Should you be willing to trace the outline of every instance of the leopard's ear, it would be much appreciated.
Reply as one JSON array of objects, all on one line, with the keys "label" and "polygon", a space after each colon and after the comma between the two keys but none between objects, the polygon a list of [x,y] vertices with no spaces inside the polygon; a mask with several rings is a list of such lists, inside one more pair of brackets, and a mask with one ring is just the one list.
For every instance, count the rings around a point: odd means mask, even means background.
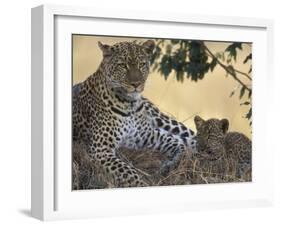
[{"label": "leopard's ear", "polygon": [[229,123],[228,119],[222,119],[221,122],[222,129],[225,134],[227,132],[229,127]]},{"label": "leopard's ear", "polygon": [[203,120],[200,116],[196,115],[194,118],[195,125],[197,130],[200,128],[205,121],[206,120]]},{"label": "leopard's ear", "polygon": [[112,55],[113,53],[112,47],[108,45],[104,44],[103,44],[99,41],[98,40],[98,45],[101,50],[102,50],[104,58],[105,57],[107,57]]},{"label": "leopard's ear", "polygon": [[147,41],[142,44],[142,45],[145,49],[145,50],[148,54],[152,54],[155,47],[155,42],[152,40],[147,40]]}]

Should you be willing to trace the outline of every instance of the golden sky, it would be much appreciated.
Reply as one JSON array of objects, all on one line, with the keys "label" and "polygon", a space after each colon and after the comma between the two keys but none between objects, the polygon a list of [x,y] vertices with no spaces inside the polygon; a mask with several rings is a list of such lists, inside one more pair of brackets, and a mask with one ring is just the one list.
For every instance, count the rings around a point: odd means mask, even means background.
[{"label": "golden sky", "polygon": [[[183,83],[176,81],[174,73],[169,76],[167,80],[157,72],[150,72],[143,95],[149,99],[155,104],[164,112],[175,117],[179,121],[183,122],[186,126],[195,130],[195,126],[193,120],[194,115],[198,114],[205,119],[212,118],[227,118],[230,122],[230,131],[239,131],[251,138],[251,130],[248,120],[244,118],[248,110],[248,106],[240,106],[241,100],[239,100],[239,89],[233,97],[229,97],[231,92],[238,87],[238,82],[229,76],[227,78],[225,71],[217,65],[215,70],[206,74],[203,80],[196,82],[185,79]],[[73,84],[79,83],[95,72],[99,65],[102,59],[102,55],[97,43],[99,41],[110,45],[122,41],[142,40],[137,38],[121,38],[111,37],[75,35],[73,38]],[[251,44],[243,44],[243,51],[239,51],[237,55],[237,61],[233,66],[238,69],[245,72],[249,71],[249,64],[243,64],[243,60],[251,51]],[[229,43],[217,42],[205,42],[209,49],[214,53],[225,50]]]}]

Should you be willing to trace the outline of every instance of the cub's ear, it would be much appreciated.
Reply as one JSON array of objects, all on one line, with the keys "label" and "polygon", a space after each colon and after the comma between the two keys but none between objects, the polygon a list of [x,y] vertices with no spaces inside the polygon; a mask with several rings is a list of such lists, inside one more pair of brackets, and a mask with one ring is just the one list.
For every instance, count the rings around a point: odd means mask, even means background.
[{"label": "cub's ear", "polygon": [[112,55],[113,54],[113,50],[112,50],[111,46],[104,44],[103,44],[99,41],[98,40],[98,45],[101,50],[102,50],[104,58],[105,57],[107,57]]},{"label": "cub's ear", "polygon": [[204,122],[205,122],[200,116],[196,115],[194,118],[195,125],[197,130],[201,127]]},{"label": "cub's ear", "polygon": [[227,132],[229,127],[229,123],[228,119],[222,119],[221,122],[222,129],[225,134]]},{"label": "cub's ear", "polygon": [[147,41],[142,44],[142,45],[145,49],[145,50],[148,54],[152,54],[155,47],[155,42],[152,40],[147,40]]}]

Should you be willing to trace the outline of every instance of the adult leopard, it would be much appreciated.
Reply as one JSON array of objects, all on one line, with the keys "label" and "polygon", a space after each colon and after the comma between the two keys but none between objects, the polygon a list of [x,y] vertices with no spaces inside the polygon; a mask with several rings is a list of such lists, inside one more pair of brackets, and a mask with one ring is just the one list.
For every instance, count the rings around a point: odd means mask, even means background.
[{"label": "adult leopard", "polygon": [[103,54],[103,59],[97,71],[83,82],[78,84],[73,87],[73,142],[81,142],[87,145],[88,155],[104,169],[106,173],[111,175],[114,179],[116,186],[120,187],[141,186],[147,185],[133,166],[121,160],[116,153],[119,148],[125,147],[131,149],[139,150],[144,149],[157,150],[168,156],[169,160],[163,163],[160,171],[164,173],[169,171],[176,165],[181,154],[186,150],[190,151],[195,150],[196,144],[193,131],[187,128],[181,123],[164,114],[152,103],[141,95],[149,73],[149,62],[154,50],[155,44],[151,39],[142,44],[138,44],[134,42],[121,42],[110,46],[99,42],[98,44]]}]

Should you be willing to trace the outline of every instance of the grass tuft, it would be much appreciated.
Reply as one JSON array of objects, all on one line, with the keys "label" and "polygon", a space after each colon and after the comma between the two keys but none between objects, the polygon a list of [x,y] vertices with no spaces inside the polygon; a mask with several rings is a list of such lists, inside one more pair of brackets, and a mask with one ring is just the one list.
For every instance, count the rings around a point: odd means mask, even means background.
[{"label": "grass tuft", "polygon": [[[183,185],[200,184],[225,183],[236,182],[246,182],[251,181],[251,169],[246,173],[240,177],[236,177],[237,167],[237,159],[230,159],[224,156],[217,160],[210,160],[193,156],[187,152],[182,155],[178,165],[175,169],[171,171],[165,176],[161,175],[159,171],[162,162],[166,160],[165,156],[158,152],[149,150],[138,151],[126,149],[118,150],[118,155],[122,160],[135,167],[144,180],[151,186]],[[107,173],[103,171],[99,164],[88,157],[86,146],[79,144],[73,144],[72,180],[72,186],[73,190],[96,189],[119,187],[117,183]]]}]

